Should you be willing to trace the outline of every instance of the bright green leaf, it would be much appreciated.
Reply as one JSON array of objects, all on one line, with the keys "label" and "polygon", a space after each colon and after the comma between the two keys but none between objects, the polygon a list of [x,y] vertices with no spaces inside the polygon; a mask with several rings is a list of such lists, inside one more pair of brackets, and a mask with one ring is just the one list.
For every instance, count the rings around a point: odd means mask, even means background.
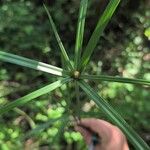
[{"label": "bright green leaf", "polygon": [[144,33],[144,34],[150,41],[150,27],[146,29]]}]

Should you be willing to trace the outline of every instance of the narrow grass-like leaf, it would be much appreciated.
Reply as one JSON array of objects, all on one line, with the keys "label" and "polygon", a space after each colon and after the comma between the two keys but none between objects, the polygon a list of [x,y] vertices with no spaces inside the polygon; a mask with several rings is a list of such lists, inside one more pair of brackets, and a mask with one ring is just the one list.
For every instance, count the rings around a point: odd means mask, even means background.
[{"label": "narrow grass-like leaf", "polygon": [[27,95],[16,100],[5,105],[0,107],[0,115],[1,115],[6,112],[7,112],[12,109],[16,107],[21,106],[36,98],[40,96],[48,93],[54,90],[64,84],[72,80],[73,79],[67,78],[63,79],[62,79],[55,82],[46,86],[35,91]]},{"label": "narrow grass-like leaf", "polygon": [[78,64],[80,59],[82,47],[83,40],[84,34],[85,20],[87,11],[88,1],[89,0],[81,0],[80,5],[79,15],[78,20],[78,24],[76,37],[75,52],[75,69],[78,70]]},{"label": "narrow grass-like leaf", "polygon": [[100,110],[101,110],[106,114],[109,119],[111,119],[114,124],[115,124],[123,131],[130,141],[134,146],[136,149],[143,150],[148,150],[150,149],[149,147],[139,135],[133,130],[119,114],[100,96],[85,82],[83,81],[79,81],[79,84],[80,86],[91,99],[96,103]]},{"label": "narrow grass-like leaf", "polygon": [[81,77],[79,78],[84,79],[94,80],[103,81],[117,82],[124,83],[137,84],[150,86],[150,81],[142,79],[133,79],[129,78],[117,77],[113,76],[115,77],[111,76],[99,75],[81,75]]},{"label": "narrow grass-like leaf", "polygon": [[57,31],[56,26],[52,18],[48,9],[45,4],[43,4],[49,19],[51,25],[54,33],[59,46],[64,59],[66,61],[66,65],[67,64],[69,69],[72,70],[73,70],[73,68],[71,62],[65,49],[63,44]]},{"label": "narrow grass-like leaf", "polygon": [[110,1],[105,10],[103,14],[100,18],[94,31],[87,45],[82,57],[80,65],[79,66],[81,71],[86,65],[88,64],[86,63],[88,63],[93,51],[97,44],[99,39],[103,32],[106,26],[111,18],[117,7],[120,2],[120,0],[110,0]]},{"label": "narrow grass-like leaf", "polygon": [[52,74],[58,76],[67,76],[67,71],[63,71],[63,69],[57,67],[41,62],[40,62],[33,60],[23,57],[12,54],[6,52],[0,51],[0,60],[2,61],[11,63],[26,67],[30,68],[44,72]]},{"label": "narrow grass-like leaf", "polygon": [[143,150],[149,150],[149,147],[143,140],[126,122],[110,105],[100,96],[85,82],[84,81],[80,81],[79,84],[80,86],[91,99],[96,103],[99,108],[100,109],[106,114],[108,118],[112,120],[112,122],[114,122],[126,135],[130,141],[135,147],[136,149]]},{"label": "narrow grass-like leaf", "polygon": [[58,121],[64,122],[67,121],[67,116],[60,116],[62,117],[51,119],[50,119],[44,123],[43,123],[40,125],[39,125],[30,131],[26,133],[24,137],[22,138],[24,139],[28,138],[32,136],[38,135],[39,134],[43,131],[48,128],[52,125]]}]

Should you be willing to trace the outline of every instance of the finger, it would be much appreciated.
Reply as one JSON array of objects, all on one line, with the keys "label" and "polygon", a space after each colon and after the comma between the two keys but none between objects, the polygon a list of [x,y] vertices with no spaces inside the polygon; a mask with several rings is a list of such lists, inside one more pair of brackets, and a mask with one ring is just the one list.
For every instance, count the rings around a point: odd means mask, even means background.
[{"label": "finger", "polygon": [[102,137],[102,138],[105,142],[106,140],[108,141],[110,139],[112,131],[111,130],[113,126],[114,125],[112,125],[109,123],[103,120],[91,118],[87,119],[82,119],[79,124],[80,125],[85,126],[85,127],[90,129],[92,131],[98,133],[99,136]]},{"label": "finger", "polygon": [[75,129],[76,131],[80,132],[84,139],[88,145],[91,143],[91,136],[92,136],[90,132],[87,130],[79,126],[76,126]]}]

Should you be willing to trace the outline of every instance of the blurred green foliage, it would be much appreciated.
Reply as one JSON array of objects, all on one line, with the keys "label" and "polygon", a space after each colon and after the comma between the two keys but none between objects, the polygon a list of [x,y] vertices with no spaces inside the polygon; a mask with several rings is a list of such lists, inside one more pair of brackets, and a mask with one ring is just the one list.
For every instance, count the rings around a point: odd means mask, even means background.
[{"label": "blurred green foliage", "polygon": [[[98,45],[87,70],[92,74],[97,74],[118,75],[126,77],[142,78],[150,80],[150,20],[150,0],[136,1],[127,0],[122,2],[111,22],[106,29]],[[0,117],[0,149],[2,150],[25,149],[64,149],[68,150],[79,149],[85,149],[85,145],[80,134],[75,132],[70,122],[66,121],[56,121],[49,125],[48,121],[59,117],[66,112],[66,104],[64,100],[63,95],[67,98],[70,91],[64,92],[66,87],[64,85],[61,89],[57,90],[52,94],[45,95],[20,108],[25,114],[20,111],[12,111]],[[35,59],[55,65],[60,66],[61,64],[58,47],[51,31],[47,16],[40,0],[33,1],[29,0],[0,0],[0,49],[6,51],[23,56]],[[150,128],[150,100],[149,87],[126,84],[101,82],[98,87],[92,81],[90,84],[94,86],[99,89],[99,91],[122,115],[143,138],[150,144]],[[15,99],[43,86],[40,85],[54,80],[54,77],[32,70],[23,69],[18,66],[0,62],[0,105],[5,104],[7,101]],[[79,4],[79,0],[54,0],[48,1],[44,1],[50,6],[52,14],[58,27],[60,34],[69,54],[73,57],[75,36]],[[106,1],[102,1],[92,0],[89,6],[85,34],[85,39],[84,44],[86,44],[91,34],[99,16],[106,5]],[[102,113],[98,111],[94,104],[83,95],[82,96],[83,109],[81,111],[81,117],[95,117],[107,119]],[[22,137],[33,128],[31,120],[35,123],[35,127],[45,122],[45,129],[22,141]],[[70,97],[71,101],[74,96],[73,89]]]}]

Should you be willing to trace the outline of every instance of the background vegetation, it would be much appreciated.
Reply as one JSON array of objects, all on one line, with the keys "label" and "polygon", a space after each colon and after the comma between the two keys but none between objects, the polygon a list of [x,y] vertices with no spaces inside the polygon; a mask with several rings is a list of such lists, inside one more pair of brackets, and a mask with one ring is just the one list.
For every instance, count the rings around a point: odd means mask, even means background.
[{"label": "background vegetation", "polygon": [[[111,22],[107,27],[99,43],[88,67],[87,71],[93,74],[120,75],[125,77],[142,78],[150,80],[150,52],[150,4],[149,0],[137,1],[126,0],[122,2]],[[73,130],[71,123],[64,119],[55,123],[55,118],[60,117],[64,113],[66,105],[63,95],[67,98],[71,91],[70,99],[73,107],[75,102],[73,101],[74,93],[73,88],[64,93],[66,86],[54,92],[36,99],[25,106],[15,109],[0,117],[0,149],[5,150],[20,148],[25,149],[66,149],[70,150],[77,149],[84,149],[85,146],[81,136]],[[58,47],[51,29],[49,23],[47,16],[43,7],[43,2],[39,0],[32,1],[28,0],[0,0],[0,49],[4,51],[34,59],[58,66],[61,66],[61,57],[59,53]],[[91,82],[90,84],[101,92],[101,95],[106,98],[125,119],[143,138],[150,145],[150,114],[149,87],[145,86],[115,83],[101,82],[97,88],[97,83]],[[0,106],[9,101],[16,99],[51,82],[56,78],[43,73],[14,65],[0,62]],[[74,46],[75,36],[79,5],[79,0],[48,0],[44,2],[49,6],[56,23],[65,46],[73,61]],[[88,14],[86,21],[85,39],[84,44],[86,44],[94,28],[99,16],[107,4],[106,0],[92,0],[89,5]],[[103,113],[99,112],[93,103],[87,99],[84,94],[81,94],[81,100],[84,105],[80,113],[80,117],[95,117],[107,119]],[[43,131],[43,126],[39,126],[38,131],[33,129],[32,136],[28,135],[25,139],[21,139],[28,131],[45,122]],[[48,120],[53,119],[52,123]]]}]

